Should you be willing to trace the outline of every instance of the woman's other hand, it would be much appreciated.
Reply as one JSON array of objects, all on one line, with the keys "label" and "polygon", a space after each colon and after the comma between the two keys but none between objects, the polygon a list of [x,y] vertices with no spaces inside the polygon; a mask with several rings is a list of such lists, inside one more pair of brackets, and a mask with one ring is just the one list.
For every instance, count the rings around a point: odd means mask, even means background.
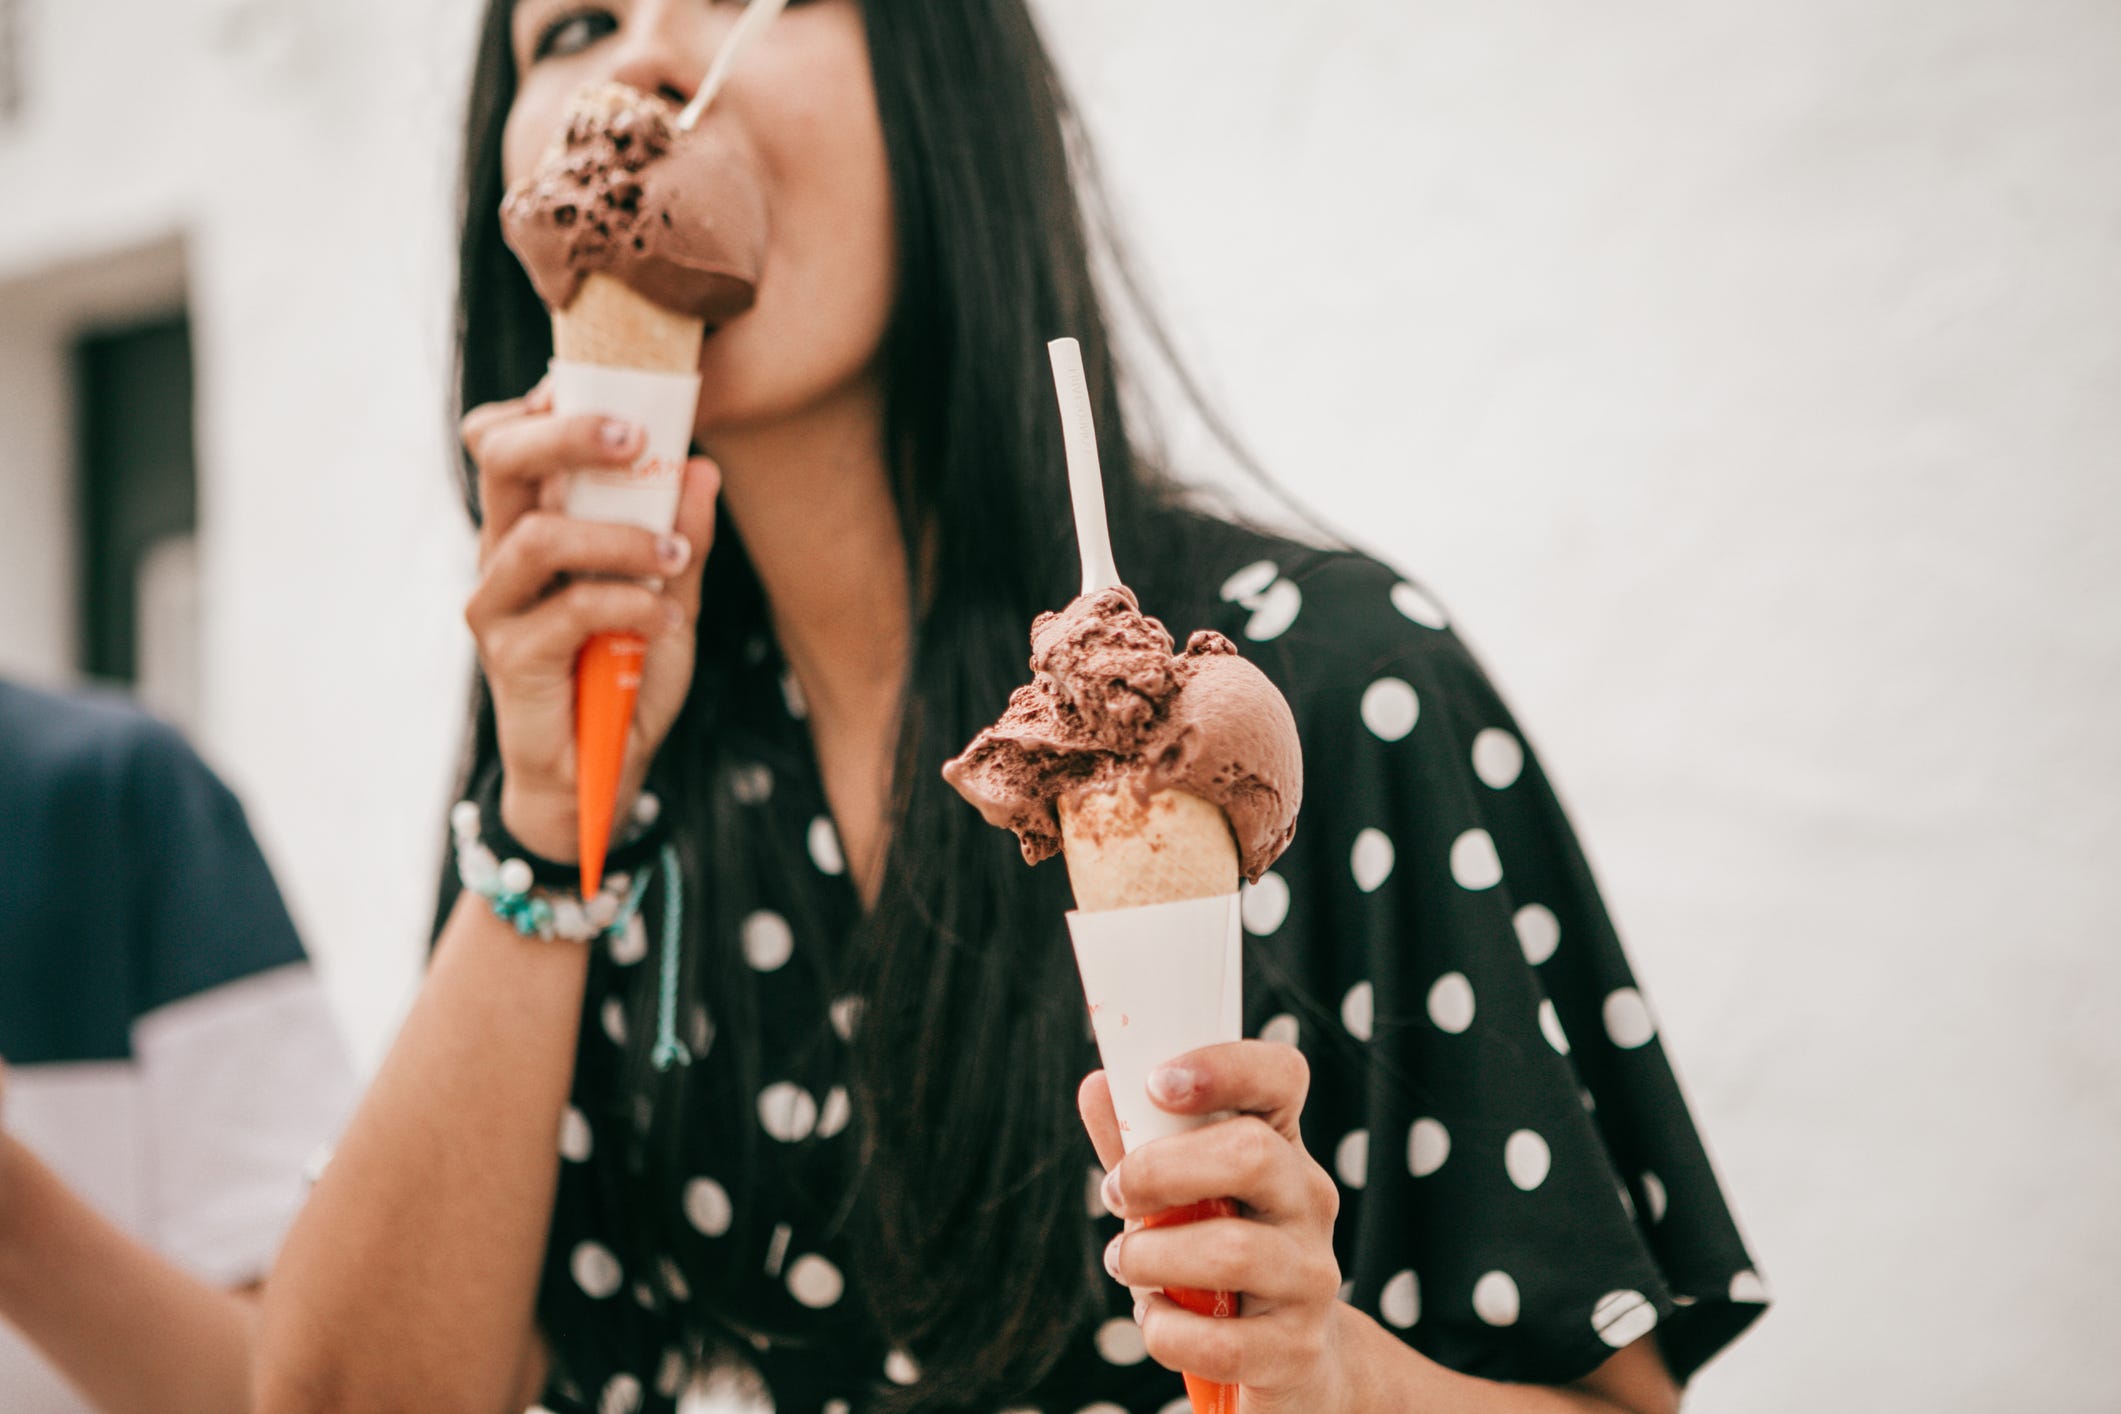
[{"label": "woman's other hand", "polygon": [[[1333,1180],[1305,1151],[1297,1124],[1310,1082],[1307,1062],[1294,1047],[1261,1041],[1241,1041],[1197,1050],[1167,1063],[1149,1077],[1150,1096],[1162,1109],[1182,1115],[1233,1113],[1193,1131],[1153,1141],[1125,1157],[1104,1071],[1092,1073],[1079,1089],[1079,1109],[1108,1173],[1103,1195],[1109,1209],[1130,1223],[1106,1250],[1106,1268],[1120,1282],[1145,1294],[1136,1305],[1146,1349],[1162,1366],[1244,1388],[1245,1414],[1295,1414],[1341,1407],[1341,1369],[1336,1320],[1340,1274],[1331,1243],[1339,1196]],[[1160,1293],[1168,1286],[1241,1292],[1243,1314],[1233,1319],[1191,1314]],[[1225,1196],[1237,1200],[1239,1216],[1153,1229],[1139,1227],[1138,1220],[1184,1205]]]},{"label": "woman's other hand", "polygon": [[507,830],[535,853],[563,862],[576,858],[575,662],[585,642],[598,632],[633,632],[649,643],[629,741],[619,809],[626,811],[683,702],[693,673],[702,566],[712,540],[720,473],[704,458],[687,463],[675,530],[665,537],[631,526],[576,520],[561,511],[569,473],[628,467],[640,453],[640,428],[594,414],[555,416],[549,390],[542,384],[523,398],[481,406],[463,418],[460,435],[477,469],[482,519],[479,550],[480,582],[464,609],[493,699],[503,771],[502,816]]}]

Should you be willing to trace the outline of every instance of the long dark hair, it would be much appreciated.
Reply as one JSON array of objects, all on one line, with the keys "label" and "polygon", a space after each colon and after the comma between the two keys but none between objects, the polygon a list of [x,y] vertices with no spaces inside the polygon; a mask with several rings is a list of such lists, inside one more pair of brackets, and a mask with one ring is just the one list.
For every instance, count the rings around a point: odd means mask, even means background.
[{"label": "long dark hair", "polygon": [[[1061,867],[1025,868],[1009,835],[986,826],[940,779],[938,766],[995,716],[1025,673],[1029,620],[1071,598],[1077,578],[1061,436],[1043,345],[1061,333],[1081,340],[1100,437],[1116,555],[1146,602],[1183,632],[1208,620],[1213,592],[1188,565],[1227,563],[1252,533],[1195,511],[1133,439],[1086,228],[1105,208],[1080,196],[1089,148],[1023,0],[925,0],[863,5],[894,198],[900,285],[880,358],[887,452],[919,601],[894,774],[888,849],[879,899],[853,939],[852,970],[865,1005],[855,1041],[852,1089],[861,1165],[847,1219],[854,1279],[884,1335],[918,1352],[923,1374],[901,1407],[958,1408],[1027,1391],[1097,1307],[1102,1282],[1083,1199],[1088,1151],[1071,1099],[1088,1053],[1080,995],[1061,919],[1069,897]],[[459,392],[465,408],[522,393],[550,358],[549,318],[499,234],[500,134],[514,91],[507,0],[496,0],[483,27],[468,117],[460,254]],[[750,867],[728,814],[716,711],[766,615],[738,537],[725,525],[709,558],[696,681],[658,761],[674,836],[682,846],[691,899],[731,898],[716,876]],[[715,1045],[737,1051],[729,1098],[755,1092],[758,1047],[744,1002],[750,991],[728,921],[688,916],[683,984],[692,1003],[713,996],[721,1021]],[[649,1134],[631,1182],[645,1200],[614,1205],[612,1226],[630,1271],[691,1240],[678,1221],[682,1124],[660,1123]],[[653,1027],[634,1024],[628,1070],[664,1116],[704,1102],[682,1067],[660,1076],[645,1063]],[[493,725],[481,685],[468,770],[475,775],[496,760]],[[696,1292],[709,1317],[741,1330],[742,1312],[712,1311],[712,1289]],[[466,502],[476,517],[475,478],[466,467]]]}]

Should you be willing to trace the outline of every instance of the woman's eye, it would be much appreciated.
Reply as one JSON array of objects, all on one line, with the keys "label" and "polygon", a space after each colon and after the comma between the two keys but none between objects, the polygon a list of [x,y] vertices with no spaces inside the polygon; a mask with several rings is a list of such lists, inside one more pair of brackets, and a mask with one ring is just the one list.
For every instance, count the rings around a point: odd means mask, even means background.
[{"label": "woman's eye", "polygon": [[617,29],[616,21],[607,13],[595,10],[582,10],[564,15],[541,29],[532,50],[532,62],[567,56],[579,52]]}]

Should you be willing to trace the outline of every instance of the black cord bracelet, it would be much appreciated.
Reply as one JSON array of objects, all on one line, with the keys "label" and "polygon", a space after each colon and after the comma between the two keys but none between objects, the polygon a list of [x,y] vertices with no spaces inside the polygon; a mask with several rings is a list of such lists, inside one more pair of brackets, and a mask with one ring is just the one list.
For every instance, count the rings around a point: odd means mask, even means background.
[{"label": "black cord bracelet", "polygon": [[[478,807],[480,841],[499,859],[520,859],[529,867],[534,882],[549,889],[573,891],[579,888],[581,865],[551,860],[532,852],[506,830],[501,818],[500,803],[502,772],[497,762],[485,772],[469,799]],[[645,789],[605,858],[606,875],[630,874],[654,860],[667,832],[663,826],[659,797]]]}]

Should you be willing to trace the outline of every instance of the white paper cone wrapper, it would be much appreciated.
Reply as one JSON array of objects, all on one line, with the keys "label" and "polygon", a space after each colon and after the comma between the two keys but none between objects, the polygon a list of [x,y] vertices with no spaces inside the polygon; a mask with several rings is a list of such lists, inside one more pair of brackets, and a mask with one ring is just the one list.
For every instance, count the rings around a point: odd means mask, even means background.
[{"label": "white paper cone wrapper", "polygon": [[576,474],[570,482],[566,511],[577,518],[634,525],[661,534],[673,529],[691,437],[700,383],[698,375],[620,368],[554,359],[550,364],[555,414],[593,413],[624,419],[645,429],[644,453],[626,470]]},{"label": "white paper cone wrapper", "polygon": [[1151,1070],[1196,1048],[1242,1039],[1242,938],[1238,894],[1224,896],[1109,911],[1071,911],[1067,917],[1101,1058],[1106,1070],[1125,1150],[1208,1123],[1219,1116],[1176,1116],[1157,1107],[1145,1089]]}]

